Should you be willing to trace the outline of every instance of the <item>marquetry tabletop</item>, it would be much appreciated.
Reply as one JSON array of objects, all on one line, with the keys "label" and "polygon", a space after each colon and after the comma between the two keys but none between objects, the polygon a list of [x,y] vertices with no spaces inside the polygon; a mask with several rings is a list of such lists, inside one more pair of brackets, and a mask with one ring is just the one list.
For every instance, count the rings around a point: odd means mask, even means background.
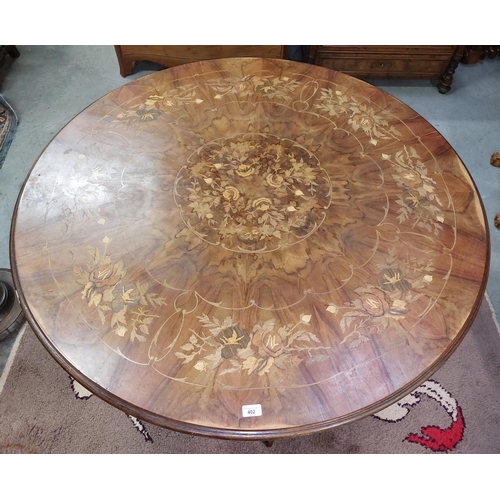
[{"label": "marquetry tabletop", "polygon": [[330,69],[283,60],[242,58],[192,63],[151,74],[109,93],[79,114],[53,139],[36,162],[21,191],[12,224],[11,255],[14,278],[23,308],[40,341],[72,376],[101,398],[130,414],[168,428],[207,436],[247,439],[271,439],[319,431],[373,414],[401,398],[427,379],[449,357],[465,335],[478,310],[485,289],[489,262],[489,237],[481,200],[467,169],[445,139],[419,114],[378,88]]}]

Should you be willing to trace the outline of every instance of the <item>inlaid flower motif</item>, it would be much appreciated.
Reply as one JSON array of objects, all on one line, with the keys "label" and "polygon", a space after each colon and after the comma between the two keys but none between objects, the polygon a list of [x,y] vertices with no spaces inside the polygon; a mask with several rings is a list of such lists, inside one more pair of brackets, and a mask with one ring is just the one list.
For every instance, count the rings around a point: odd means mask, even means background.
[{"label": "inlaid flower motif", "polygon": [[248,332],[237,325],[231,327],[224,330],[217,336],[217,340],[223,345],[221,352],[222,358],[229,358],[236,355],[238,349],[242,349],[246,347],[250,341],[250,336]]},{"label": "inlaid flower motif", "polygon": [[271,173],[267,175],[266,180],[270,186],[275,187],[279,187],[283,184],[284,178],[279,174],[273,173],[275,174]]},{"label": "inlaid flower motif", "polygon": [[187,226],[193,229],[207,241],[235,251],[268,251],[286,244],[294,244],[315,230],[324,219],[322,208],[329,206],[331,194],[330,183],[314,156],[305,149],[292,141],[262,134],[244,134],[227,140],[213,141],[192,155],[193,159],[181,169],[175,184],[175,197]]},{"label": "inlaid flower motif", "polygon": [[354,130],[358,130],[360,128],[367,133],[371,132],[373,128],[380,124],[381,120],[375,113],[375,111],[373,108],[369,108],[365,105],[361,105],[357,111],[353,113],[352,117],[349,121],[352,125]]},{"label": "inlaid flower motif", "polygon": [[347,117],[347,124],[351,127],[354,132],[361,131],[365,134],[370,137],[370,144],[377,145],[379,139],[388,139],[401,137],[401,133],[393,126],[389,124],[385,116],[384,111],[363,101],[352,94],[349,94],[340,90],[329,89],[321,89],[321,95],[318,103],[314,104],[316,109],[330,116],[340,117],[344,116]]},{"label": "inlaid flower motif", "polygon": [[395,203],[399,205],[398,214],[398,221],[402,223],[410,219],[414,221],[413,225],[424,229],[437,235],[443,229],[444,215],[441,208],[443,205],[437,193],[437,182],[429,175],[427,167],[422,162],[414,147],[405,147],[394,155],[382,154],[382,158],[391,164],[395,172],[390,174],[398,187],[403,189]]},{"label": "inlaid flower motif", "polygon": [[389,309],[389,305],[385,298],[385,296],[383,292],[376,288],[373,288],[371,292],[368,292],[361,295],[361,302],[363,307],[366,312],[372,316],[376,317],[383,316],[385,312]]},{"label": "inlaid flower motif", "polygon": [[[301,328],[301,325],[308,325],[312,315],[301,314],[298,322],[294,325],[286,325],[278,327],[274,319],[256,323],[251,330],[243,328],[228,316],[224,321],[204,315],[197,317],[205,331],[193,332],[188,343],[184,344],[175,354],[184,364],[193,363],[194,368],[199,371],[207,371],[220,368],[219,376],[242,371],[249,375],[256,375],[261,377],[277,369],[281,371],[294,368],[303,362],[302,352],[308,352],[311,363],[315,359],[313,352],[326,349],[315,335]],[[321,358],[321,354],[316,354],[317,359]]]},{"label": "inlaid flower motif", "polygon": [[258,348],[258,353],[260,357],[264,358],[268,356],[275,358],[281,355],[284,351],[285,346],[283,340],[278,333],[273,330],[259,329],[254,334],[252,338],[252,344]]},{"label": "inlaid flower motif", "polygon": [[153,121],[160,117],[162,113],[159,109],[153,108],[142,108],[144,109],[140,109],[135,113],[139,116],[141,121]]},{"label": "inlaid flower motif", "polygon": [[227,186],[224,190],[222,194],[223,198],[228,201],[237,201],[240,196],[239,190],[236,188],[232,186]]},{"label": "inlaid flower motif", "polygon": [[272,93],[276,91],[274,84],[271,81],[267,80],[256,86],[255,90],[260,93],[267,94]]},{"label": "inlaid flower motif", "polygon": [[91,272],[89,277],[89,281],[94,284],[95,288],[101,289],[105,289],[110,288],[117,284],[121,279],[121,275],[120,270],[123,265],[112,264],[101,266]]},{"label": "inlaid flower motif", "polygon": [[251,82],[247,80],[248,81],[241,81],[236,84],[235,85],[235,89],[238,93],[248,91],[250,88],[251,90]]},{"label": "inlaid flower motif", "polygon": [[403,292],[411,289],[412,287],[411,283],[405,279],[401,270],[397,268],[391,268],[383,270],[379,277],[379,284],[382,289],[386,290],[391,292],[398,289]]},{"label": "inlaid flower motif", "polygon": [[89,304],[99,305],[103,299],[103,295],[112,290],[122,279],[125,274],[123,260],[116,263],[106,263],[99,265],[97,265],[88,273],[87,282],[82,292],[82,298],[86,299]]},{"label": "inlaid flower motif", "polygon": [[272,201],[268,198],[264,197],[260,197],[253,201],[252,206],[257,209],[262,211],[266,211],[270,209],[272,204]]},{"label": "inlaid flower motif", "polygon": [[401,179],[403,183],[407,185],[409,187],[415,187],[421,183],[421,178],[418,174],[418,173],[413,171],[409,171],[401,175]]},{"label": "inlaid flower motif", "polygon": [[237,169],[236,172],[240,177],[247,177],[251,175],[255,172],[255,167],[252,166],[247,164],[240,164]]},{"label": "inlaid flower motif", "polygon": [[433,282],[433,276],[427,273],[434,271],[433,259],[418,259],[411,255],[403,259],[399,258],[396,249],[388,248],[384,266],[381,262],[378,266],[381,270],[376,284],[369,284],[353,289],[357,297],[344,306],[339,306],[331,303],[325,308],[329,312],[341,318],[339,324],[344,337],[342,343],[347,342],[350,348],[358,347],[361,343],[369,341],[371,336],[377,334],[382,335],[391,327],[395,328],[403,335],[405,334],[403,321],[418,302],[420,311],[428,307],[429,299],[423,291]]},{"label": "inlaid flower motif", "polygon": [[[166,303],[165,299],[152,292],[148,285],[137,282],[133,283],[127,280],[127,271],[123,260],[113,261],[110,255],[105,252],[101,253],[98,248],[89,247],[88,250],[93,259],[92,265],[75,266],[74,273],[76,282],[84,287],[80,295],[86,302],[88,306],[96,309],[102,325],[106,325],[113,333],[120,337],[128,336],[131,341],[144,342],[149,334],[149,327],[157,316],[152,310]],[[107,235],[103,240],[106,249],[111,240]]]}]

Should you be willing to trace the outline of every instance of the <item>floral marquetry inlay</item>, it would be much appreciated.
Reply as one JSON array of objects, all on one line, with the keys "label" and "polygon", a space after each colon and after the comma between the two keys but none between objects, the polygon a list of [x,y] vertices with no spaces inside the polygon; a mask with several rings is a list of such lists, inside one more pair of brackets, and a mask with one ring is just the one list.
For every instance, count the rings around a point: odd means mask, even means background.
[{"label": "floral marquetry inlay", "polygon": [[[420,116],[384,92],[351,77],[319,67],[278,60],[245,58],[198,62],[150,74],[108,94],[73,119],[44,150],[23,187],[14,218],[11,255],[16,286],[27,315],[42,342],[75,379],[106,400],[133,415],[178,430],[218,437],[265,439],[313,432],[372,414],[410,392],[429,377],[460,343],[480,305],[488,271],[489,242],[481,201],[465,167],[445,139]],[[260,405],[263,414],[249,417],[241,412],[248,405]]]},{"label": "floral marquetry inlay", "polygon": [[176,202],[180,208],[184,222],[206,241],[212,244],[219,244],[225,249],[247,252],[263,252],[294,244],[316,231],[326,217],[325,210],[330,206],[331,190],[329,177],[313,154],[296,142],[270,135],[248,134],[215,141],[207,144],[188,159],[188,164],[180,170],[175,186]]},{"label": "floral marquetry inlay", "polygon": [[[206,315],[198,317],[201,327],[199,332],[192,330],[193,335],[189,338],[189,342],[182,346],[174,355],[183,360],[183,364],[191,363],[197,371],[215,370],[221,367],[219,376],[242,371],[248,375],[262,376],[275,370],[285,372],[289,369],[296,367],[304,361],[309,362],[325,358],[318,350],[325,350],[316,336],[303,328],[309,324],[310,316],[302,314],[297,324],[280,326],[272,319],[256,324],[249,330],[242,328],[229,316],[222,323],[216,318],[209,319]],[[316,356],[309,356],[314,352]]]}]

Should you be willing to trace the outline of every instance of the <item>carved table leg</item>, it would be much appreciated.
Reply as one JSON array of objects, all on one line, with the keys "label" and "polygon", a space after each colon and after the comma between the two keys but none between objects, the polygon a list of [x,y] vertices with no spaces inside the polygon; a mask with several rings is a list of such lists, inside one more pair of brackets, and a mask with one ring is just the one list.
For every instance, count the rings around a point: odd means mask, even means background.
[{"label": "carved table leg", "polygon": [[465,50],[465,46],[459,46],[456,50],[447,68],[441,76],[438,86],[438,91],[443,94],[444,94],[450,91],[454,73],[459,64],[460,60],[463,56]]},{"label": "carved table leg", "polygon": [[4,340],[9,336],[20,328],[25,319],[15,293],[12,277],[10,271],[6,269],[0,269],[0,341]]},{"label": "carved table leg", "polygon": [[266,447],[271,447],[273,445],[274,441],[272,440],[267,440],[263,441],[263,442]]}]

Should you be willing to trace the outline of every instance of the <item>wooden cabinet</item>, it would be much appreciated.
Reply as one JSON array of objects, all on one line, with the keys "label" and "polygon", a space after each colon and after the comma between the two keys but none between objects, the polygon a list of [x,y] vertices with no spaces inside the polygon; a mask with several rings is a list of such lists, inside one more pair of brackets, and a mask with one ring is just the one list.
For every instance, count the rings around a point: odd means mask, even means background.
[{"label": "wooden cabinet", "polygon": [[257,57],[284,58],[286,54],[286,50],[285,46],[279,45],[117,45],[115,46],[120,68],[120,74],[125,77],[131,74],[134,62],[143,60],[150,61],[169,67],[193,62],[203,60],[233,57]]},{"label": "wooden cabinet", "polygon": [[319,45],[321,46],[311,46],[309,50],[309,63],[318,65],[346,73],[362,79],[375,78],[435,79],[439,81],[438,88],[440,92],[445,93],[450,90],[453,74],[463,53],[464,48],[460,46],[448,45],[437,46],[433,45],[421,46],[383,46],[379,45],[357,46]]}]

